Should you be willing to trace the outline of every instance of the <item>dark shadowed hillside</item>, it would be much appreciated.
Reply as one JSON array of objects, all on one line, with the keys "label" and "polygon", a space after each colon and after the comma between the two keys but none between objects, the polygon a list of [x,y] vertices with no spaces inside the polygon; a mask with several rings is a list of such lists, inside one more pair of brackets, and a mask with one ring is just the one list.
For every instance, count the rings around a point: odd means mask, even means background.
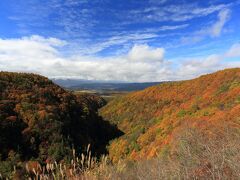
[{"label": "dark shadowed hillside", "polygon": [[[204,132],[205,136],[210,137],[213,128],[220,129],[220,125],[228,124],[236,128],[240,128],[240,68],[228,69],[211,74],[202,76],[196,79],[178,82],[166,83],[148,88],[142,91],[136,92],[117,98],[101,109],[101,115],[111,123],[117,125],[119,129],[126,134],[111,142],[109,149],[111,158],[116,161],[122,158],[135,159],[143,159],[157,156],[169,149],[170,142],[174,141],[173,135],[177,132],[180,134],[191,127]],[[177,129],[182,129],[181,131]]]},{"label": "dark shadowed hillside", "polygon": [[105,147],[109,140],[119,135],[119,131],[115,127],[104,121],[97,114],[97,110],[106,103],[102,98],[92,95],[82,95],[78,97],[68,92],[56,85],[46,78],[38,75],[32,74],[16,73],[0,72],[0,160],[1,172],[6,170],[2,170],[7,167],[6,162],[18,162],[30,160],[37,160],[43,163],[47,161],[58,161],[63,159],[67,160],[73,147],[78,152],[85,150],[88,144],[91,144],[93,150],[97,155],[105,152]]}]

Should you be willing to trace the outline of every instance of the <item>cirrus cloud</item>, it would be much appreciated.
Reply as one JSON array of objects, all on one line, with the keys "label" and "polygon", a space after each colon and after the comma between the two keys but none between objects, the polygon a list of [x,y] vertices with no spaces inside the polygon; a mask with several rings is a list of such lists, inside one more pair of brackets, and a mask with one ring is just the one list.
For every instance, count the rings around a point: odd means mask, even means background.
[{"label": "cirrus cloud", "polygon": [[223,31],[223,29],[225,25],[230,18],[231,11],[228,9],[222,9],[218,14],[218,19],[208,27],[204,27],[197,31],[192,34],[192,35],[184,37],[181,38],[182,43],[186,44],[191,43],[195,43],[200,41],[208,37],[210,37],[215,38],[220,36]]},{"label": "cirrus cloud", "polygon": [[239,57],[240,55],[240,43],[237,43],[233,45],[232,46],[226,54],[227,57]]}]

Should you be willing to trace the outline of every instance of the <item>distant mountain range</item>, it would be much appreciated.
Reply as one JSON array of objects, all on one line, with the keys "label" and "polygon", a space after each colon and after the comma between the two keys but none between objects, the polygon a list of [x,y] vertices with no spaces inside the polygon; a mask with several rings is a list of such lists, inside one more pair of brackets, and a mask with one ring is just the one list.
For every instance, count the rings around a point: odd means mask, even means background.
[{"label": "distant mountain range", "polygon": [[68,89],[75,90],[86,90],[103,91],[133,91],[142,90],[148,87],[156,85],[162,83],[160,82],[154,82],[134,83],[121,82],[103,81],[99,81],[83,80],[61,79],[52,79],[54,83],[58,84],[58,85]]}]

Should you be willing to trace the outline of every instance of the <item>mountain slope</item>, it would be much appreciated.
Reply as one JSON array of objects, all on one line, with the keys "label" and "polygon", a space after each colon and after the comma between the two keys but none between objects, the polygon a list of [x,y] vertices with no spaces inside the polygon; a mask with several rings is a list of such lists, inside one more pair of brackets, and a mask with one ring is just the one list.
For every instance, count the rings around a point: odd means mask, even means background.
[{"label": "mountain slope", "polygon": [[187,125],[211,133],[211,129],[217,127],[221,128],[222,124],[228,123],[232,126],[240,128],[240,68],[228,69],[211,74],[202,76],[196,79],[178,82],[166,83],[148,88],[142,91],[132,93],[114,100],[101,109],[101,115],[111,123],[117,125],[118,128],[126,134],[111,142],[109,149],[110,157],[115,161],[121,158],[136,159],[150,158],[161,154],[165,149],[169,147],[170,142],[174,141],[173,136],[179,129],[183,129]]},{"label": "mountain slope", "polygon": [[109,140],[117,136],[119,132],[115,127],[104,121],[97,114],[96,110],[105,103],[103,99],[93,96],[82,95],[78,97],[56,85],[46,78],[35,74],[16,73],[0,72],[0,157],[0,161],[10,161],[12,157],[18,157],[18,161],[26,161],[32,159],[38,160],[39,162],[52,161],[57,161],[68,158],[71,153],[72,148],[75,148],[77,152],[81,152],[86,148],[88,144],[91,144],[97,155],[105,152],[105,146]]}]

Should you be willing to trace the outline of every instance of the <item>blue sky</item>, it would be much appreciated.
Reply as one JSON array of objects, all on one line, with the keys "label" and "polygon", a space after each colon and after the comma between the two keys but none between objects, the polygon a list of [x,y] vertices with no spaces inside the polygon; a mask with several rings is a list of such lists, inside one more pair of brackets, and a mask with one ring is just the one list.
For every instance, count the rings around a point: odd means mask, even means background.
[{"label": "blue sky", "polygon": [[9,71],[21,71],[38,73],[49,77],[132,81],[153,81],[187,79],[206,73],[229,67],[240,67],[240,59],[240,0],[210,0],[206,1],[200,0],[130,0],[126,1],[121,0],[23,0],[0,0],[0,70]]}]

